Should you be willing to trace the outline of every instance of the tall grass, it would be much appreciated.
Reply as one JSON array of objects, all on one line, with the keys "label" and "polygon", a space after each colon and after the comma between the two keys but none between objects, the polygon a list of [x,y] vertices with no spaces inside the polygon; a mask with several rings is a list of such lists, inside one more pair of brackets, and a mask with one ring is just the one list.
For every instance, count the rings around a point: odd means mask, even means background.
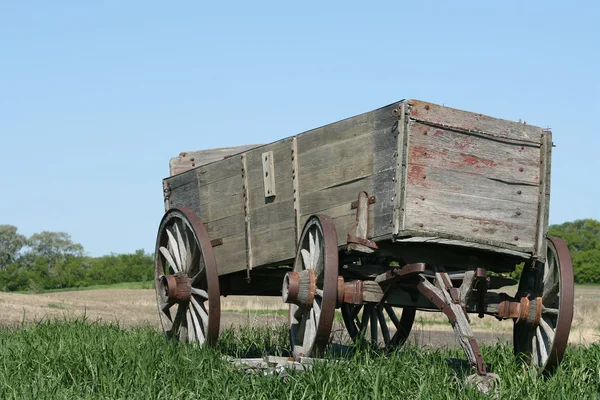
[{"label": "tall grass", "polygon": [[[288,356],[288,336],[285,327],[268,327],[223,332],[216,350],[164,341],[164,337],[149,327],[125,330],[114,324],[105,325],[80,319],[73,321],[47,321],[19,328],[1,328],[0,333],[0,399],[7,399],[184,399],[426,399],[487,398],[482,394],[464,384],[465,378],[472,372],[461,363],[451,360],[465,358],[458,349],[435,351],[409,347],[387,355],[367,349],[358,350],[344,356],[330,355],[325,363],[316,363],[310,372],[290,372],[285,379],[277,375],[249,374],[230,365],[222,356],[245,357],[259,357],[267,354]],[[588,347],[569,348],[566,359],[553,377],[546,379],[533,375],[515,361],[510,347],[500,345],[482,348],[484,355],[492,371],[500,375],[501,381],[498,397],[504,399],[555,399],[572,398],[597,399],[600,392],[600,345],[595,344]]]}]

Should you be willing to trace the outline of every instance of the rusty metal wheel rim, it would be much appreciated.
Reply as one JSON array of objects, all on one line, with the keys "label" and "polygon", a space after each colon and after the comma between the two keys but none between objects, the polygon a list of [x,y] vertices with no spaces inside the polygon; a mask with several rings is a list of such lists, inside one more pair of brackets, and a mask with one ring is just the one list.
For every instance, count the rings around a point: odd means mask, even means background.
[{"label": "rusty metal wheel rim", "polygon": [[[416,308],[403,308],[399,319],[395,308],[388,304],[375,304],[355,305],[346,303],[342,305],[341,311],[345,326],[352,340],[358,344],[368,344],[391,350],[395,348],[400,347],[405,343],[409,335],[413,325],[416,313]],[[390,322],[396,330],[392,335],[389,329]]]},{"label": "rusty metal wheel rim", "polygon": [[303,307],[290,303],[289,315],[290,329],[290,339],[293,353],[297,357],[305,356],[309,357],[322,355],[328,342],[333,324],[337,296],[338,258],[337,236],[334,222],[327,216],[312,216],[305,224],[298,247],[294,265],[294,272],[300,272],[306,269],[315,269],[316,279],[316,290],[312,305]]},{"label": "rusty metal wheel rim", "polygon": [[158,232],[155,251],[155,285],[159,317],[163,331],[167,337],[185,342],[214,345],[218,337],[220,324],[220,294],[217,267],[210,239],[203,223],[193,210],[184,207],[170,209],[161,220]]},{"label": "rusty metal wheel rim", "polygon": [[513,339],[515,354],[521,357],[529,364],[538,367],[540,372],[546,375],[550,374],[556,369],[562,358],[566,349],[573,316],[574,296],[574,281],[571,257],[567,245],[561,238],[549,237],[547,259],[543,267],[535,270],[524,270],[519,285],[519,292],[534,297],[542,297],[542,316],[538,326],[522,323],[515,323],[513,333]]}]

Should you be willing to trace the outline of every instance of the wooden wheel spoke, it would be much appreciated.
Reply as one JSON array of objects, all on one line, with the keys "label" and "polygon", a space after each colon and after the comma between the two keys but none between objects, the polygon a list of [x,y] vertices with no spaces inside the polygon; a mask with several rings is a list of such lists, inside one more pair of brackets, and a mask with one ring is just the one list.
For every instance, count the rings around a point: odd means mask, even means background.
[{"label": "wooden wheel spoke", "polygon": [[304,249],[302,249],[301,252],[302,257],[305,268],[306,269],[311,269],[312,261],[311,254],[308,250]]},{"label": "wooden wheel spoke", "polygon": [[362,305],[354,305],[351,312],[351,317],[352,319],[356,319],[358,315],[363,307]]},{"label": "wooden wheel spoke", "polygon": [[375,307],[371,307],[370,312],[370,332],[371,340],[374,344],[378,343],[378,318],[377,314],[376,309]]},{"label": "wooden wheel spoke", "polygon": [[196,340],[196,338],[194,326],[192,320],[192,313],[190,308],[188,307],[186,311],[186,323],[188,336],[187,337],[189,342],[192,342]]},{"label": "wooden wheel spoke", "polygon": [[173,322],[170,310],[173,305],[174,304],[165,303],[164,304],[161,308],[161,312],[172,322]]},{"label": "wooden wheel spoke", "polygon": [[209,318],[208,313],[205,308],[203,304],[199,303],[195,298],[194,296],[191,296],[190,301],[191,299],[191,304],[195,309],[199,316],[205,329],[208,329]]},{"label": "wooden wheel spoke", "polygon": [[169,265],[173,270],[176,273],[180,272],[179,268],[173,258],[169,250],[163,246],[162,245],[159,249],[160,253],[164,256]]},{"label": "wooden wheel spoke", "polygon": [[538,348],[537,337],[534,333],[531,338],[532,354],[532,361],[534,365],[540,365],[539,360],[539,353]]},{"label": "wooden wheel spoke", "polygon": [[548,341],[548,337],[544,338],[542,334],[541,328],[538,326],[536,329],[536,335],[540,356],[540,362],[542,365],[545,364],[548,358],[548,350],[550,346],[550,344]]},{"label": "wooden wheel spoke", "polygon": [[174,337],[180,330],[180,326],[181,328],[182,321],[185,317],[185,311],[184,307],[180,306],[179,306],[172,324],[170,331],[166,332],[169,337]]},{"label": "wooden wheel spoke", "polygon": [[189,310],[192,318],[192,322],[196,333],[196,339],[201,342],[204,342],[205,338],[205,330],[207,326],[204,323],[200,324],[199,315],[201,315],[194,303],[192,302]]},{"label": "wooden wheel spoke", "polygon": [[303,315],[302,319],[303,325],[303,330],[301,330],[302,334],[302,347],[306,353],[309,350],[312,336],[313,326],[311,316],[311,309],[305,309]]},{"label": "wooden wheel spoke", "polygon": [[166,232],[168,236],[168,248],[171,249],[171,253],[173,257],[173,259],[177,265],[179,271],[183,271],[182,268],[182,262],[180,253],[177,241],[174,236],[172,232],[168,229],[166,229]]},{"label": "wooden wheel spoke", "polygon": [[189,272],[187,254],[188,252],[184,243],[183,237],[177,223],[174,223],[175,231],[177,238],[177,242],[181,263],[180,265],[182,272]]},{"label": "wooden wheel spoke", "polygon": [[392,322],[397,330],[401,329],[400,324],[400,322],[392,306],[386,304],[384,307],[386,311]]},{"label": "wooden wheel spoke", "polygon": [[559,312],[559,310],[558,308],[554,308],[542,306],[542,314],[545,315],[549,315],[558,316]]},{"label": "wooden wheel spoke", "polygon": [[540,327],[543,331],[548,340],[548,343],[551,344],[554,342],[555,333],[554,330],[546,320],[542,317],[540,320]]},{"label": "wooden wheel spoke", "polygon": [[370,306],[365,305],[363,308],[363,311],[361,319],[361,327],[360,331],[363,336],[365,335],[366,331],[366,329],[369,323],[370,313]]},{"label": "wooden wheel spoke", "polygon": [[390,333],[385,316],[383,313],[383,309],[379,306],[377,309],[377,315],[384,342],[387,345],[390,341]]},{"label": "wooden wheel spoke", "polygon": [[321,306],[320,302],[316,297],[313,301],[313,309],[316,311],[314,312],[320,314],[321,312]]},{"label": "wooden wheel spoke", "polygon": [[317,233],[314,238],[315,241],[314,246],[314,252],[312,256],[313,261],[312,268],[313,269],[314,269],[316,274],[319,275],[323,272],[323,269],[320,262],[321,254],[321,246],[320,239],[318,233]]},{"label": "wooden wheel spoke", "polygon": [[193,287],[191,289],[191,293],[200,297],[203,299],[202,301],[208,300],[208,294],[205,290]]},{"label": "wooden wheel spoke", "polygon": [[542,302],[545,304],[552,304],[556,299],[558,295],[560,286],[558,281],[552,283],[552,285],[548,287],[544,286],[544,289],[542,297]]}]

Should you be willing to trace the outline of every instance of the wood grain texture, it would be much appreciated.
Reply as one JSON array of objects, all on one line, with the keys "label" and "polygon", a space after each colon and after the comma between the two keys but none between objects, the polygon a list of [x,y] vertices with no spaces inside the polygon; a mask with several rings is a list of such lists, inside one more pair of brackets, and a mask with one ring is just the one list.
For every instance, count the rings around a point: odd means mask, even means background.
[{"label": "wood grain texture", "polygon": [[537,204],[516,203],[511,201],[426,189],[421,189],[412,187],[407,190],[407,203],[405,228],[411,230],[433,232],[441,232],[463,237],[491,240],[533,249],[536,231],[537,209]]},{"label": "wood grain texture", "polygon": [[211,239],[223,239],[223,244],[214,248],[218,269],[220,275],[247,269],[246,241],[243,186],[242,167],[239,156],[224,159],[218,162],[201,166],[195,169],[198,177],[198,186],[200,198],[200,217],[206,225],[208,233]]},{"label": "wood grain texture", "polygon": [[395,185],[395,175],[394,154],[396,150],[396,138],[394,132],[396,120],[392,115],[392,105],[308,132],[297,137],[297,151],[300,194],[300,225],[312,214],[323,214],[332,217],[336,225],[339,244],[345,244],[348,231],[356,222],[356,210],[351,210],[351,203],[357,200],[359,192],[365,191],[371,196],[376,196],[376,203],[370,206],[368,236],[378,236],[390,233],[392,229]]},{"label": "wood grain texture", "polygon": [[410,106],[409,111],[410,118],[415,120],[442,127],[448,127],[458,130],[469,132],[480,132],[492,137],[513,141],[529,142],[535,144],[539,144],[543,133],[541,128],[524,124],[491,117],[481,114],[469,112],[425,102],[417,100],[410,100],[407,102]]},{"label": "wood grain texture", "polygon": [[405,192],[407,175],[408,153],[408,119],[406,102],[401,102],[398,107],[398,120],[396,126],[396,146],[397,150],[394,156],[395,162],[395,183],[396,187],[394,191],[395,199],[393,214],[393,234],[397,234],[404,229],[405,205],[406,199]]},{"label": "wood grain texture", "polygon": [[456,132],[444,129],[431,127],[417,122],[410,122],[409,129],[408,165],[431,166],[461,172],[484,176],[493,179],[509,183],[521,183],[535,185],[539,185],[540,161],[540,145],[516,145],[489,139],[485,136]]},{"label": "wood grain texture", "polygon": [[[253,262],[254,266],[268,265],[293,259],[295,255],[296,243],[295,238],[294,197],[292,177],[293,173],[292,156],[292,140],[288,138],[246,153],[249,206],[250,234]],[[274,173],[271,178],[276,188],[276,196],[265,197],[264,176],[264,154],[269,154]]]},{"label": "wood grain texture", "polygon": [[263,172],[264,192],[265,198],[276,196],[275,173],[275,168],[272,151],[262,153]]},{"label": "wood grain texture", "polygon": [[243,152],[262,145],[245,145],[240,146],[212,149],[184,152],[180,153],[178,157],[172,158],[169,163],[170,171],[170,175],[173,176],[187,171],[191,169],[217,161]]},{"label": "wood grain texture", "polygon": [[537,226],[537,233],[535,250],[535,254],[540,262],[546,262],[547,246],[547,238],[549,215],[550,196],[551,174],[551,168],[552,138],[552,134],[549,130],[544,132],[543,141],[541,148],[540,175],[541,176],[539,188],[539,202]]},{"label": "wood grain texture", "polygon": [[192,208],[196,213],[200,214],[200,201],[197,176],[195,171],[190,171],[163,180],[163,192],[165,196],[165,211],[171,208],[186,207]]},{"label": "wood grain texture", "polygon": [[486,132],[475,134],[434,127],[413,121],[408,124],[408,164],[405,193],[404,229],[432,233],[436,232],[468,240],[501,243],[532,252],[536,241],[537,228],[540,173],[540,144],[506,142],[487,136]]}]

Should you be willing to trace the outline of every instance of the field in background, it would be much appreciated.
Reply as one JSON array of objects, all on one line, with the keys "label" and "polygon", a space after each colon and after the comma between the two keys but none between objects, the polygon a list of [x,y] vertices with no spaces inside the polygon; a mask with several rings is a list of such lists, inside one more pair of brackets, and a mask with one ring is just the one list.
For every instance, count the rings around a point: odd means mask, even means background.
[{"label": "field in background", "polygon": [[[137,288],[148,288],[151,282],[102,286],[97,290],[61,291],[39,294],[20,294],[0,292],[0,304],[4,310],[0,325],[18,325],[47,319],[68,317],[75,318],[85,315],[91,321],[115,322],[124,327],[145,326],[159,329],[154,290]],[[287,321],[287,308],[279,297],[239,296],[221,297],[222,307],[222,325],[224,329],[237,326],[251,327],[280,325]],[[570,340],[571,344],[589,344],[600,340],[600,309],[597,305],[600,298],[600,286],[592,285],[577,285],[575,291],[575,311]],[[454,346],[455,342],[451,328],[445,317],[439,313],[418,312],[411,339],[421,344],[444,345]],[[493,343],[512,340],[512,321],[498,321],[490,316],[480,319],[472,314],[471,321],[478,338],[484,343]],[[335,334],[343,335],[345,330],[338,315]]]}]

